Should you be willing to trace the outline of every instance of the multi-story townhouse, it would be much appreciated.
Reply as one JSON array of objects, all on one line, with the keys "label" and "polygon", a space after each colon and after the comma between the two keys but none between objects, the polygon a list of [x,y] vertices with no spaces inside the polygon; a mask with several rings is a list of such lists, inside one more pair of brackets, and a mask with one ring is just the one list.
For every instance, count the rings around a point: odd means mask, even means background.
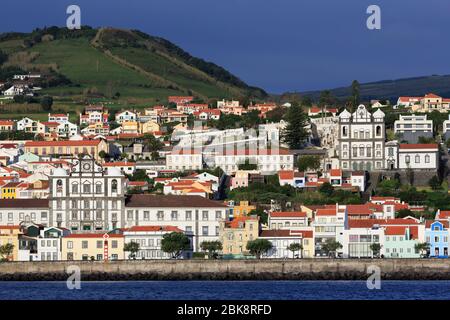
[{"label": "multi-story townhouse", "polygon": [[124,123],[122,122],[132,121],[136,121],[137,119],[137,115],[136,113],[129,110],[125,110],[125,111],[120,112],[115,115],[115,121],[120,124]]},{"label": "multi-story townhouse", "polygon": [[19,236],[21,233],[20,226],[18,225],[6,225],[0,224],[0,246],[4,245],[9,244],[13,245],[13,250],[11,256],[5,257],[1,257],[10,261],[18,261]]},{"label": "multi-story townhouse", "polygon": [[253,149],[243,148],[242,150],[233,148],[232,150],[223,150],[222,152],[218,152],[214,157],[214,162],[216,166],[221,168],[225,173],[230,174],[239,170],[239,165],[247,163],[256,164],[258,170],[264,175],[273,174],[281,170],[293,170],[294,163],[293,156],[287,149]]},{"label": "multi-story townhouse", "polygon": [[219,236],[219,222],[228,218],[228,206],[223,203],[214,201],[198,196],[188,196],[166,195],[162,196],[152,195],[141,195],[137,194],[129,197],[126,203],[124,213],[124,218],[122,227],[127,228],[134,226],[150,226],[155,225],[166,226],[168,225],[177,227],[185,232],[193,234],[193,244],[194,252],[200,251],[200,243],[204,241],[209,241],[218,240]]},{"label": "multi-story townhouse", "polygon": [[[262,230],[259,236],[259,239],[265,239],[271,242],[272,248],[267,252],[266,257],[269,258],[282,259],[295,257],[300,258],[314,258],[314,239],[312,230],[294,229],[296,230],[287,229],[279,230]],[[289,245],[294,244],[299,244],[303,247],[297,252],[293,252],[288,249]]]},{"label": "multi-story townhouse", "polygon": [[46,199],[5,199],[0,201],[0,225],[7,225],[9,226],[18,225],[22,222],[33,222],[45,226],[50,226],[51,222],[49,215],[49,201]]},{"label": "multi-story townhouse", "polygon": [[353,114],[345,110],[339,114],[339,119],[338,152],[340,164],[340,168],[344,170],[365,170],[369,171],[376,170],[383,170],[384,166],[385,124],[384,120],[385,114],[379,109],[372,114],[368,112],[364,105],[360,105]]},{"label": "multi-story townhouse", "polygon": [[81,133],[84,135],[105,135],[103,136],[109,135],[110,131],[110,129],[109,124],[100,122],[95,122],[97,123],[92,123],[90,124],[85,128],[81,130]]},{"label": "multi-story townhouse", "polygon": [[269,213],[268,218],[268,224],[269,228],[274,230],[279,229],[294,229],[300,227],[304,227],[308,226],[308,218],[305,212],[296,211],[278,212],[274,211]]},{"label": "multi-story townhouse", "polygon": [[67,236],[71,233],[68,229],[62,228],[49,227],[42,230],[40,230],[40,235],[37,240],[37,261],[57,261],[62,260],[61,251],[62,253],[62,237]]},{"label": "multi-story townhouse", "polygon": [[[139,244],[139,249],[135,257],[137,259],[170,259],[171,255],[161,250],[161,242],[164,235],[174,232],[181,233],[185,233],[180,229],[174,226],[134,226],[123,231],[125,244],[132,242]],[[191,241],[191,248],[188,250],[183,250],[180,258],[187,259],[192,258],[192,233],[186,233]],[[125,258],[129,258],[129,254],[127,252]]]},{"label": "multi-story townhouse", "polygon": [[70,138],[75,136],[78,135],[79,131],[79,127],[75,124],[72,123],[68,121],[58,124],[60,125],[57,128],[57,133],[59,137],[66,138]]},{"label": "multi-story townhouse", "polygon": [[106,235],[102,233],[74,233],[69,235],[62,237],[61,252],[61,259],[69,261],[75,260],[92,260],[101,261],[106,260],[106,252],[108,256],[107,260],[121,260],[125,258],[124,245],[124,238],[123,234],[119,234],[111,233]]},{"label": "multi-story townhouse", "polygon": [[399,140],[403,141],[407,141],[409,143],[417,143],[420,137],[429,138],[433,138],[433,120],[427,120],[427,115],[400,115],[398,120],[394,121],[394,133],[399,135]]},{"label": "multi-story townhouse", "polygon": [[14,129],[14,121],[10,120],[0,120],[0,132],[11,131]]},{"label": "multi-story townhouse", "polygon": [[234,201],[231,201],[230,212],[230,216],[233,217],[247,216],[254,210],[256,210],[256,206],[249,203],[249,201],[240,201],[239,204],[234,204]]},{"label": "multi-story townhouse", "polygon": [[429,256],[441,258],[442,257],[448,258],[449,254],[449,220],[426,220],[425,238],[425,242],[429,244]]},{"label": "multi-story townhouse", "polygon": [[[336,205],[325,206],[325,208],[320,208],[316,210],[313,221],[311,225],[314,229],[315,256],[321,256],[326,254],[321,247],[329,240],[334,240],[342,244],[343,242],[343,232],[347,225],[347,212],[345,206]],[[342,253],[342,248],[336,252],[338,254]]]},{"label": "multi-story townhouse", "polygon": [[425,229],[425,225],[420,223],[417,219],[408,217],[400,219],[367,219],[349,220],[347,226],[343,232],[343,257],[356,258],[369,258],[375,256],[371,246],[373,244],[380,244],[380,249],[378,255],[388,258],[416,258],[420,255],[415,249],[416,244],[424,241]]},{"label": "multi-story townhouse", "polygon": [[222,243],[222,253],[225,255],[242,256],[248,253],[247,246],[248,242],[257,239],[259,234],[259,217],[255,216],[240,216],[242,217],[237,217],[230,221],[221,220],[220,225],[220,240]]},{"label": "multi-story townhouse", "polygon": [[39,156],[61,156],[65,155],[72,156],[77,156],[83,154],[91,155],[94,159],[99,160],[101,159],[99,155],[101,151],[108,153],[108,144],[103,140],[97,139],[99,140],[84,140],[76,141],[78,140],[58,141],[29,141],[25,143],[25,152],[29,152]]},{"label": "multi-story townhouse", "polygon": [[166,155],[166,169],[171,170],[181,171],[190,170],[199,170],[203,168],[203,157],[202,153],[200,149],[196,149],[174,148],[170,153]]},{"label": "multi-story townhouse", "polygon": [[187,114],[193,114],[196,112],[200,112],[209,108],[208,104],[200,104],[188,103],[186,104],[178,104],[177,107],[177,111]]},{"label": "multi-story townhouse", "polygon": [[27,117],[24,117],[24,118],[18,121],[17,120],[16,126],[17,130],[21,131],[25,130],[25,127],[29,125],[33,122],[33,120]]},{"label": "multi-story townhouse", "polygon": [[53,171],[49,178],[50,187],[51,193],[49,199],[49,214],[50,226],[65,227],[71,230],[110,230],[122,226],[121,224],[124,205],[125,185],[125,178],[123,173],[116,167],[109,167],[105,170],[88,155],[76,161],[70,172],[62,168],[58,168]]},{"label": "multi-story townhouse", "polygon": [[69,122],[70,115],[68,114],[70,113],[64,114],[53,114],[49,113],[48,116],[48,122],[55,122],[60,123],[60,124]]},{"label": "multi-story townhouse", "polygon": [[420,104],[422,97],[410,97],[402,96],[400,97],[399,97],[397,102],[397,106],[402,107],[413,107],[411,106]]},{"label": "multi-story townhouse", "polygon": [[198,111],[194,112],[193,114],[195,117],[197,119],[206,121],[207,120],[219,120],[221,115],[221,111],[217,109],[204,109],[206,110]]},{"label": "multi-story townhouse", "polygon": [[421,104],[416,105],[416,104],[411,107],[412,111],[415,112],[427,112],[438,111],[442,113],[447,113],[450,109],[450,99],[446,98],[443,98],[435,94],[431,93],[430,93],[421,98],[420,103]]}]

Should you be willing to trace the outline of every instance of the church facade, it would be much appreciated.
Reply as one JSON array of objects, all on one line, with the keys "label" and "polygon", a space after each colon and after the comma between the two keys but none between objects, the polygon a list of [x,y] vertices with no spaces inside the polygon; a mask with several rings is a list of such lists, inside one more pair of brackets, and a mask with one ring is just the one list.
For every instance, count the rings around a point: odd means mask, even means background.
[{"label": "church facade", "polygon": [[372,114],[368,111],[364,105],[360,105],[353,114],[345,110],[339,115],[338,154],[341,170],[363,170],[368,171],[379,170],[383,170],[385,166],[384,160],[385,158],[385,124],[384,120],[385,114],[379,109]]}]

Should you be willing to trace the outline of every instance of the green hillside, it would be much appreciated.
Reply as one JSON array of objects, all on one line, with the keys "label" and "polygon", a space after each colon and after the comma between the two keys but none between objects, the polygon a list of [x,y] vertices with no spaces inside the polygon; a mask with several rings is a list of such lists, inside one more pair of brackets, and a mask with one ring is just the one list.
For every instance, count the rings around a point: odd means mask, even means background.
[{"label": "green hillside", "polygon": [[[374,99],[379,99],[381,100],[388,99],[396,102],[399,96],[422,96],[431,92],[446,97],[450,97],[450,75],[434,75],[432,76],[428,76],[391,80],[387,80],[361,84],[360,87],[362,100],[367,101]],[[339,99],[344,100],[351,95],[351,88],[349,86],[332,89],[330,90],[333,95]],[[310,91],[299,93],[303,96],[308,96],[315,100],[319,98],[321,91]]]},{"label": "green hillside", "polygon": [[39,72],[49,76],[51,83],[43,86],[43,94],[50,94],[60,98],[64,97],[68,102],[87,98],[103,100],[117,99],[117,104],[142,104],[158,101],[163,101],[170,95],[193,95],[204,100],[220,98],[229,98],[250,97],[261,98],[266,95],[263,90],[251,87],[224,69],[216,65],[191,56],[180,48],[166,40],[148,35],[138,31],[111,29],[94,29],[87,27],[77,31],[72,31],[62,28],[53,27],[44,29],[38,29],[29,34],[19,33],[0,34],[0,50],[8,55],[8,59],[2,66],[4,78],[10,68],[15,71],[19,68],[25,72]]}]

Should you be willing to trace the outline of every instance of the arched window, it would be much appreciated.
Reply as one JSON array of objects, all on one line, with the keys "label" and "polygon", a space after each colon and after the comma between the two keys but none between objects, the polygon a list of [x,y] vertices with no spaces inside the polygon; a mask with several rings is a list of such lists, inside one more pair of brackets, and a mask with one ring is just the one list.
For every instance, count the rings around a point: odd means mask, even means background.
[{"label": "arched window", "polygon": [[376,126],[376,135],[379,136],[381,135],[381,126]]},{"label": "arched window", "polygon": [[420,163],[420,157],[421,156],[417,155],[415,157],[415,163]]},{"label": "arched window", "polygon": [[346,137],[347,135],[347,127],[344,126],[342,129],[342,133],[343,137]]},{"label": "arched window", "polygon": [[357,140],[358,136],[358,132],[356,129],[354,132],[354,138],[356,138]]},{"label": "arched window", "polygon": [[70,191],[74,194],[78,194],[78,184],[77,182],[73,182],[72,185],[72,191]]},{"label": "arched window", "polygon": [[61,179],[58,179],[56,185],[58,193],[59,192],[60,192],[62,191],[62,187],[63,183]]},{"label": "arched window", "polygon": [[118,189],[118,184],[116,179],[113,179],[111,184],[111,188],[112,192],[113,192],[117,193]]},{"label": "arched window", "polygon": [[430,157],[431,156],[427,155],[425,157],[425,163],[430,163]]},{"label": "arched window", "polygon": [[366,139],[370,139],[370,134],[369,130],[366,130],[365,133],[365,137]]},{"label": "arched window", "polygon": [[408,155],[406,156],[405,157],[405,163],[409,164],[410,162],[410,156]]}]

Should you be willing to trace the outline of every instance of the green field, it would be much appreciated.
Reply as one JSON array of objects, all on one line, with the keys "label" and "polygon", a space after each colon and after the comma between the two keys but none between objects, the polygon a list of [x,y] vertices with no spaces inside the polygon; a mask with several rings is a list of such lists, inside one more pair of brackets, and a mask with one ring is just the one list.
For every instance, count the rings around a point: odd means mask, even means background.
[{"label": "green field", "polygon": [[66,88],[63,90],[60,88],[54,88],[45,91],[49,93],[55,92],[61,94],[67,89],[75,94],[81,94],[85,88],[95,88],[100,92],[112,95],[119,91],[122,97],[143,98],[151,98],[162,99],[171,94],[178,94],[181,92],[165,89],[147,88],[144,86],[152,86],[151,80],[144,76],[136,72],[113,61],[101,52],[91,46],[87,38],[79,38],[81,39],[57,40],[47,43],[42,43],[34,46],[30,51],[39,53],[39,57],[33,62],[37,64],[49,64],[56,63],[58,67],[58,71],[69,78],[72,82],[81,84],[81,87]]}]

